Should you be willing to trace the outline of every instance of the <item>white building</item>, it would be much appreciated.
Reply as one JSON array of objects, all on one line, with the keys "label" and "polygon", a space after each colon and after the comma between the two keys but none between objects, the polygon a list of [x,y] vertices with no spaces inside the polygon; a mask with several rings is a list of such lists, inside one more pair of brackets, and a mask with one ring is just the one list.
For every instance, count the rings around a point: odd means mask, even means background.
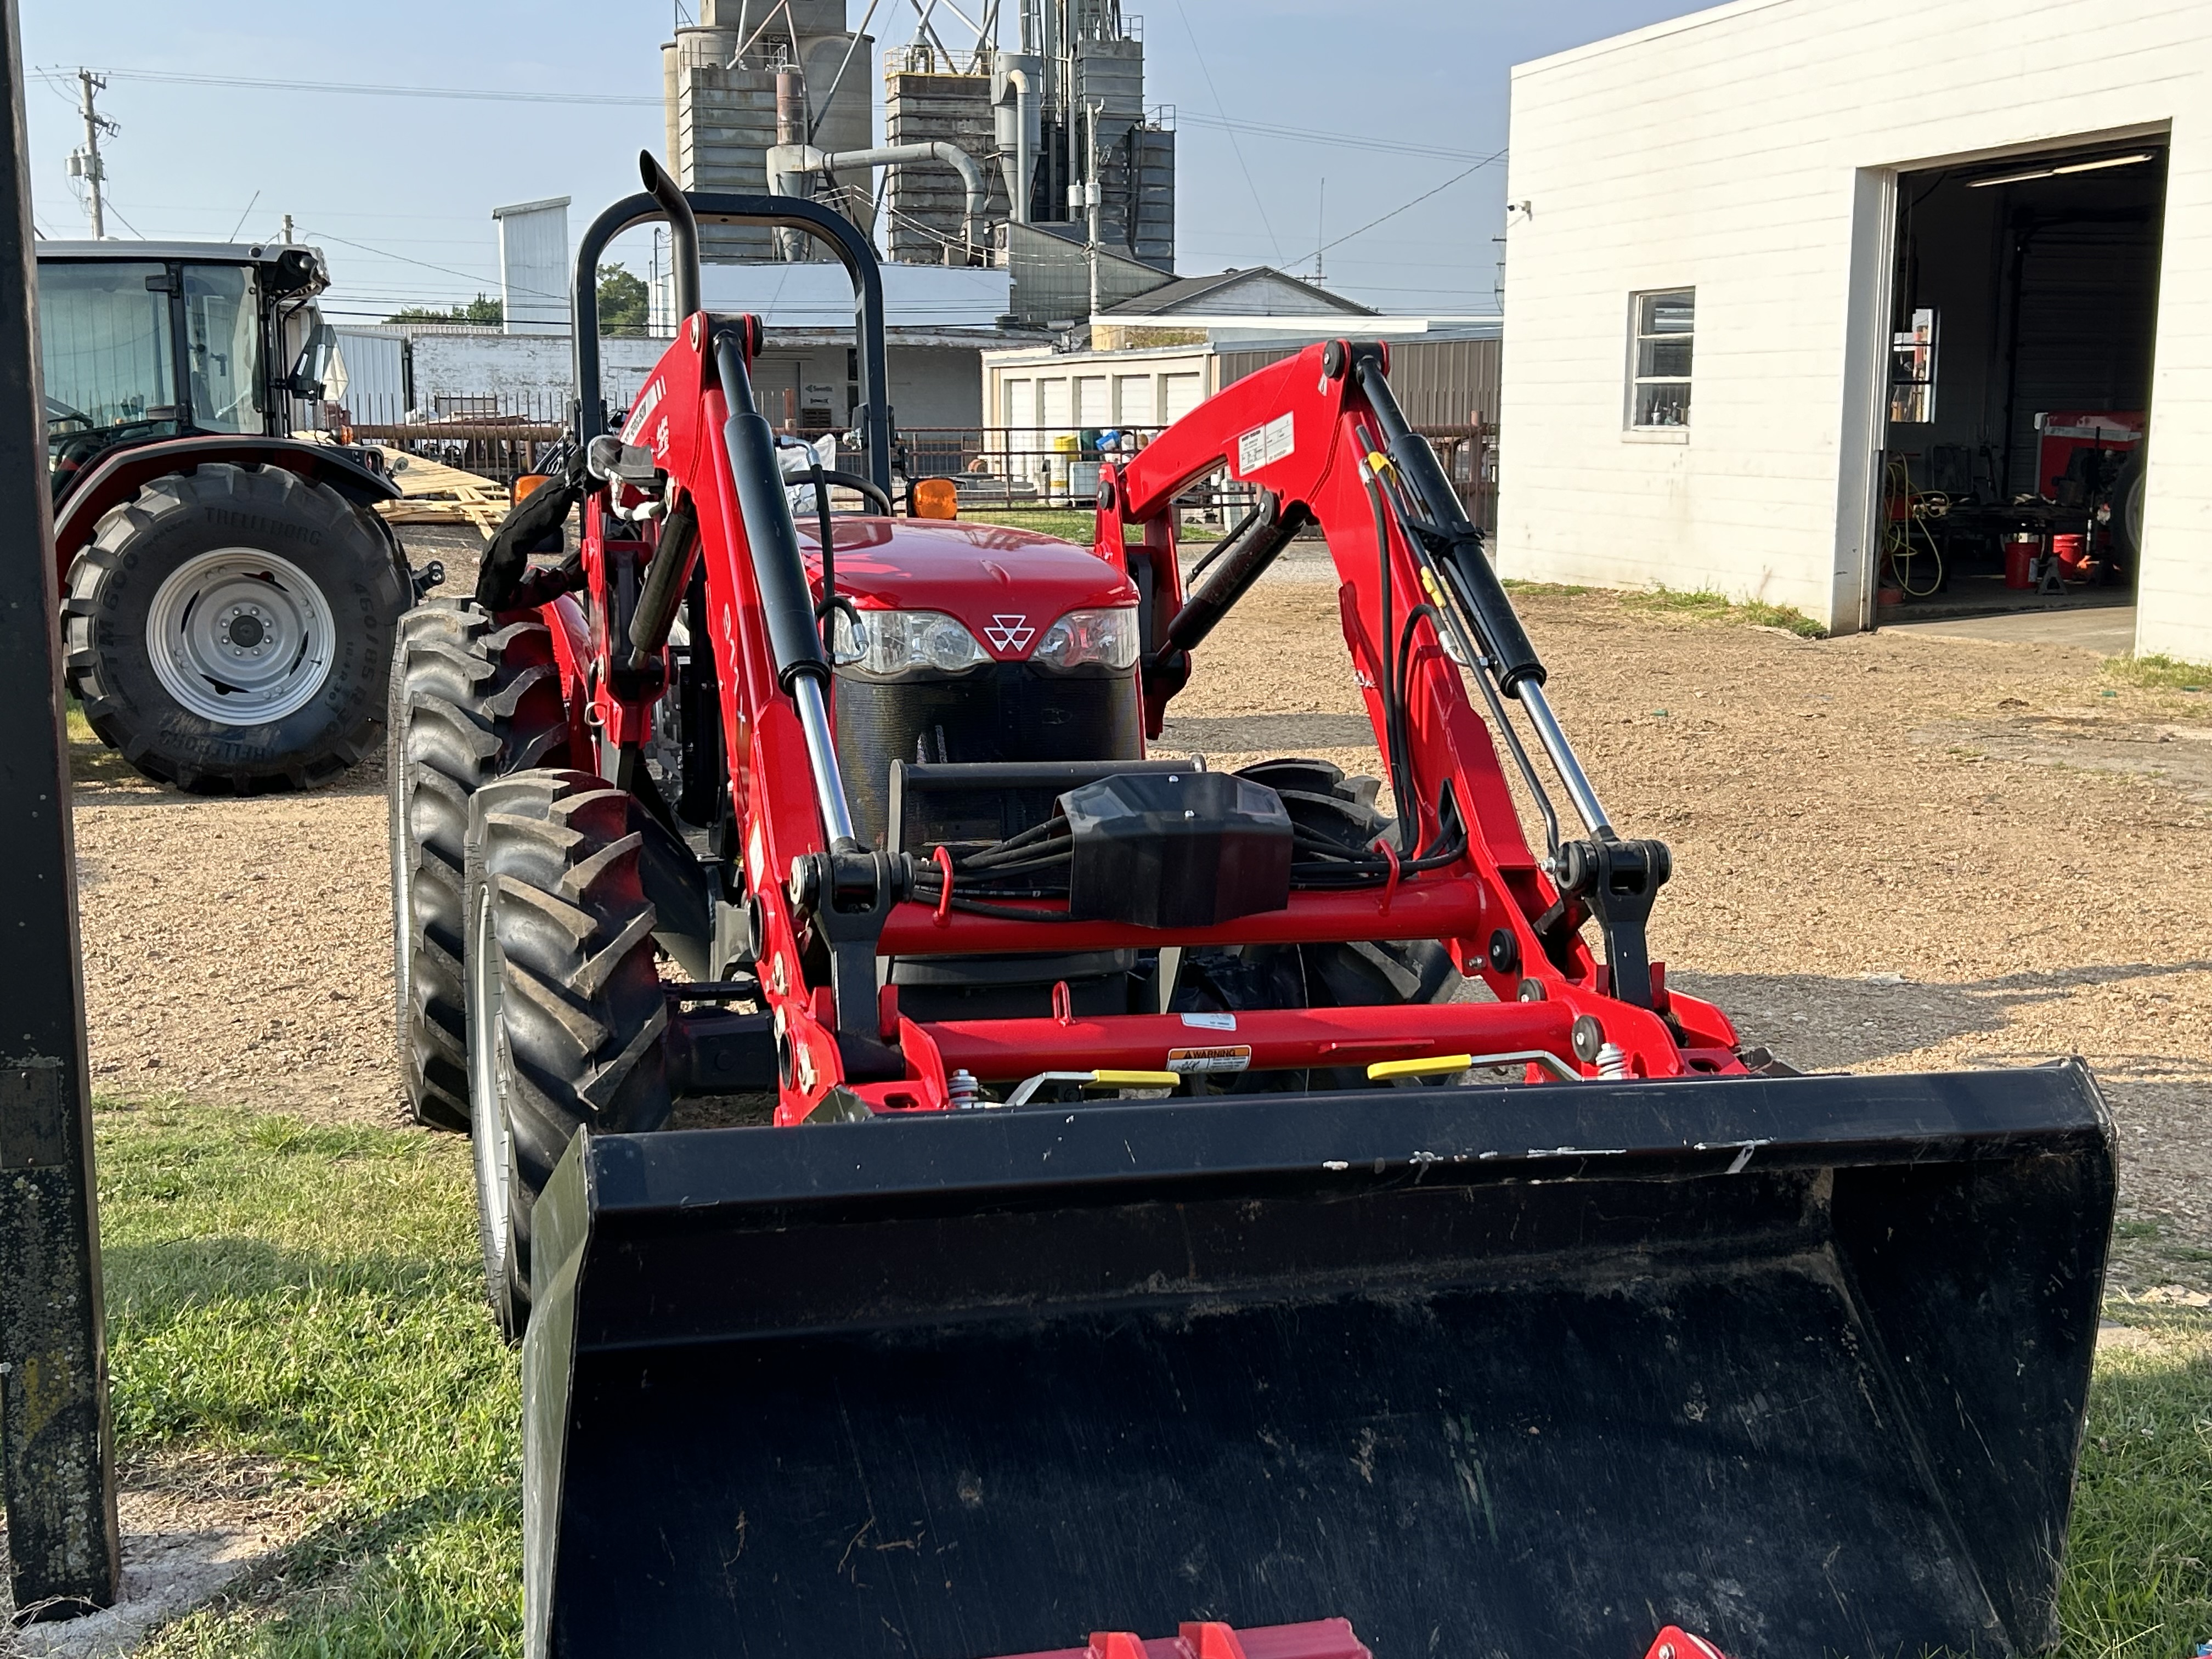
[{"label": "white building", "polygon": [[[2212,659],[2212,6],[2148,0],[1743,0],[1520,66],[1513,71],[1498,549],[1505,574],[1548,580],[1711,589],[1792,605],[1841,632],[1911,613],[1878,604],[1899,580],[1929,601],[2021,603],[2000,576],[2006,515],[2063,532],[2069,498],[2112,586],[2075,588],[2079,600],[2138,600],[2137,649]],[[2138,551],[2086,521],[2108,500],[2127,529],[2132,467],[2142,468]],[[1910,516],[1934,491],[1954,504],[1955,523]],[[2081,447],[2094,451],[2063,477],[2045,472]],[[2051,508],[2016,511],[2021,495],[2058,498]]]}]

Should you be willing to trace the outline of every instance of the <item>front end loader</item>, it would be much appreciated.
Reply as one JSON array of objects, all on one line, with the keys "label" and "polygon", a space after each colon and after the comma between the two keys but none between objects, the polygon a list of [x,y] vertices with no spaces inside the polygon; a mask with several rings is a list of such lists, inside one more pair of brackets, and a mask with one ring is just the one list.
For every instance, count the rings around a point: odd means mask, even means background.
[{"label": "front end loader", "polygon": [[[1644,943],[1669,851],[1617,832],[1545,696],[1546,672],[1437,462],[1397,410],[1382,346],[1330,342],[1241,380],[1102,475],[1094,545],[891,512],[879,281],[860,234],[810,203],[680,192],[647,159],[647,190],[603,214],[578,253],[576,460],[523,502],[492,546],[476,601],[411,617],[395,683],[394,859],[415,874],[402,925],[416,1040],[466,1099],[491,1303],[524,1347],[528,1651],[968,1658],[1070,1652],[1218,1655],[1635,1654],[1676,1625],[1737,1656],[2048,1648],[2115,1188],[2111,1125],[2081,1066],[1909,1076],[1798,1075],[1745,1048],[1721,1011],[1670,986]],[[1325,539],[1383,777],[1292,756],[1231,773],[1148,748],[1211,630],[1296,536]],[[696,221],[798,228],[826,241],[854,276],[861,374],[859,469],[793,500],[750,386],[759,325],[697,307]],[[592,274],[607,240],[648,218],[670,224],[683,325],[617,433],[602,430]],[[1176,499],[1224,469],[1257,502],[1186,586]],[[557,563],[525,556],[575,509],[581,544]],[[1507,766],[1544,832],[1528,845]],[[841,483],[871,510],[831,513]]]}]

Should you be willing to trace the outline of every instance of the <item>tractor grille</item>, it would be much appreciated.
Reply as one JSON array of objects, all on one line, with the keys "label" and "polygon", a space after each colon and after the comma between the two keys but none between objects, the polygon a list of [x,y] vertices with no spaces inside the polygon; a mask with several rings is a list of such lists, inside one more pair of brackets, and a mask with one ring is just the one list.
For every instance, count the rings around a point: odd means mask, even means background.
[{"label": "tractor grille", "polygon": [[[871,845],[886,845],[890,763],[894,761],[961,763],[1139,758],[1142,752],[1139,707],[1133,675],[1052,674],[1018,663],[1000,663],[954,678],[879,681],[840,673],[836,683],[836,744],[857,830]],[[1054,793],[1047,789],[932,794],[928,815],[908,843],[908,850],[922,850],[939,842],[1001,840],[1047,817],[1053,809]]]}]

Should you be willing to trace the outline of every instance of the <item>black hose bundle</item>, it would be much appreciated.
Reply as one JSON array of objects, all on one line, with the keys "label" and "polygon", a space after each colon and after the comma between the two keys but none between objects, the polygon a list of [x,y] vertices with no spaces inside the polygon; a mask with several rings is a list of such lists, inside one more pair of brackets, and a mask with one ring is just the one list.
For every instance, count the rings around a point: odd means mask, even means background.
[{"label": "black hose bundle", "polygon": [[[1036,908],[1006,901],[1066,901],[1073,853],[1066,818],[1056,816],[1001,842],[942,843],[916,866],[912,896],[916,902],[969,914],[1020,920],[1060,922],[1071,919],[1065,910]],[[1354,828],[1351,814],[1333,821],[1314,809],[1325,800],[1293,791],[1284,796],[1293,821],[1290,885],[1293,890],[1352,890],[1384,886],[1459,863],[1468,851],[1466,831],[1449,813],[1438,840],[1414,856],[1401,857],[1381,849],[1392,826],[1370,814],[1369,823]],[[1315,825],[1326,821],[1351,832],[1333,834]],[[945,901],[945,867],[951,866],[952,896]]]}]

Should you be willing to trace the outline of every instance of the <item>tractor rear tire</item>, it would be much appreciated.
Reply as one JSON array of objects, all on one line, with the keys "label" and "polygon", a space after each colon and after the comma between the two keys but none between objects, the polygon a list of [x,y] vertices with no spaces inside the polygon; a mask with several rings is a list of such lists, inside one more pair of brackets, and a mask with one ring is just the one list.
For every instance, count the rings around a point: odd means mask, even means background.
[{"label": "tractor rear tire", "polygon": [[579,1129],[627,1133],[659,1127],[672,1106],[665,1051],[669,1010],[655,956],[662,907],[653,896],[672,872],[697,861],[634,797],[586,773],[538,769],[490,784],[475,799],[469,860],[467,975],[469,1048],[478,1121],[476,1132],[478,1218],[489,1302],[504,1333],[519,1340],[530,1307],[532,1218],[535,1200]]},{"label": "tractor rear tire", "polygon": [[319,783],[347,769],[377,745],[396,624],[411,597],[405,561],[380,521],[332,489],[281,468],[204,463],[194,471],[160,477],[104,515],[70,567],[63,610],[66,675],[94,732],[144,776],[196,793],[247,795]]},{"label": "tractor rear tire", "polygon": [[489,781],[517,769],[563,763],[568,757],[568,715],[549,628],[532,618],[503,623],[468,601],[440,600],[423,605],[403,617],[389,684],[387,785],[392,873],[395,1005],[404,1086],[416,1122],[464,1133],[471,1127],[463,957],[465,848],[471,797]]}]

